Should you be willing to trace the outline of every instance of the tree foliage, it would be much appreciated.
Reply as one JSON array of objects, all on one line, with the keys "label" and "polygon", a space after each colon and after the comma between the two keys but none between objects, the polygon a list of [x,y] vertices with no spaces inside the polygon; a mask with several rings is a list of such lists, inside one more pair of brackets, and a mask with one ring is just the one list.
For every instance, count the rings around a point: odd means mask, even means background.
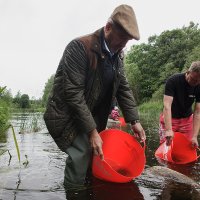
[{"label": "tree foliage", "polygon": [[193,61],[195,61],[200,60],[200,44],[194,48],[188,55],[183,69],[182,71],[184,72],[187,71],[187,70]]},{"label": "tree foliage", "polygon": [[45,87],[43,92],[42,101],[42,105],[45,106],[47,104],[48,98],[52,88],[54,79],[54,75],[52,75],[45,84]]},{"label": "tree foliage", "polygon": [[7,103],[7,99],[8,99],[12,98],[8,95],[10,95],[10,92],[5,88],[7,87],[1,87],[0,85],[0,135],[5,132],[5,131],[8,126],[8,122],[10,115],[9,104],[10,102],[8,101]]},{"label": "tree foliage", "polygon": [[[31,108],[31,101],[30,99],[28,94],[21,94],[21,93],[19,90],[15,96],[12,101],[14,105],[15,108],[26,109]],[[37,102],[37,100],[32,100],[32,101]]]},{"label": "tree foliage", "polygon": [[19,107],[20,103],[21,93],[19,90],[16,95],[13,99],[13,103],[18,105]]},{"label": "tree foliage", "polygon": [[22,109],[26,108],[30,108],[30,104],[29,97],[27,94],[23,94],[20,99],[20,108],[24,108]]},{"label": "tree foliage", "polygon": [[163,84],[169,76],[177,72],[181,72],[186,69],[190,66],[191,62],[200,59],[200,31],[197,24],[190,22],[189,27],[184,27],[177,29],[164,31],[158,36],[156,35],[149,37],[147,44],[143,43],[139,45],[132,46],[131,50],[127,54],[125,57],[125,66],[128,79],[131,84],[131,87],[137,99],[141,103],[149,100],[153,97],[158,99],[162,93],[163,89]]}]

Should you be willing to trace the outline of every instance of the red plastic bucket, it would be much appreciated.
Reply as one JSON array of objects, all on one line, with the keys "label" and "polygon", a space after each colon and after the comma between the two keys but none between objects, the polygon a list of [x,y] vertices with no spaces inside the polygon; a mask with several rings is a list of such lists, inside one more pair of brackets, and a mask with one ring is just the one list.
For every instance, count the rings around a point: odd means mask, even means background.
[{"label": "red plastic bucket", "polygon": [[121,126],[126,126],[126,123],[124,118],[123,117],[119,117],[119,121]]},{"label": "red plastic bucket", "polygon": [[102,180],[111,182],[122,183],[129,182],[141,174],[144,169],[146,159],[145,157],[144,148],[140,144],[134,137],[127,133],[123,131],[115,129],[108,129],[101,132],[100,135],[103,141],[103,146],[104,160],[102,161],[98,156],[94,156],[93,161],[92,170],[94,176]]},{"label": "red plastic bucket", "polygon": [[179,164],[185,164],[193,162],[197,160],[198,158],[196,149],[192,148],[191,143],[182,133],[176,132],[174,134],[174,138],[172,141],[171,145],[169,146],[166,145],[166,142],[163,142],[156,151],[155,153],[155,157],[165,160],[172,163]]}]

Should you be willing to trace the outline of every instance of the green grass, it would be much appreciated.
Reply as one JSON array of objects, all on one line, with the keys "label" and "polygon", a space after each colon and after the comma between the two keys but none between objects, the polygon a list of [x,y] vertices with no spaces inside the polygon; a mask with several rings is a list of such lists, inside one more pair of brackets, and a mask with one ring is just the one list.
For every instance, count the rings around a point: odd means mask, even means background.
[{"label": "green grass", "polygon": [[145,103],[139,106],[139,112],[142,126],[143,126],[146,132],[146,134],[151,134],[153,132],[158,132],[159,122],[159,118],[160,114],[162,111],[163,104],[162,101],[151,101],[146,103]]},{"label": "green grass", "polygon": [[142,114],[146,114],[144,113],[148,114],[150,113],[153,114],[157,114],[159,111],[159,114],[162,110],[163,106],[163,102],[161,101],[148,101],[150,102],[143,103],[143,104],[139,106],[139,112]]}]

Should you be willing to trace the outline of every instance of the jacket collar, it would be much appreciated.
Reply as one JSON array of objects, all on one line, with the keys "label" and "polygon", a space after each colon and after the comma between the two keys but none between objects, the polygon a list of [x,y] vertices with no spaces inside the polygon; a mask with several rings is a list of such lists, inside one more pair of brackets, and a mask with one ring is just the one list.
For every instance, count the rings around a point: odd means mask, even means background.
[{"label": "jacket collar", "polygon": [[109,55],[111,57],[115,57],[119,54],[117,53],[116,53],[112,55],[112,54],[109,50],[105,42],[104,31],[103,32],[104,27],[101,27],[103,28],[97,30],[97,31],[94,32],[93,37],[91,50],[99,54],[100,55],[102,56],[100,57],[104,57],[105,53]]},{"label": "jacket collar", "polygon": [[93,37],[91,48],[91,50],[101,55],[103,55],[101,45],[101,32],[103,32],[103,28],[99,29],[98,30],[94,32]]}]

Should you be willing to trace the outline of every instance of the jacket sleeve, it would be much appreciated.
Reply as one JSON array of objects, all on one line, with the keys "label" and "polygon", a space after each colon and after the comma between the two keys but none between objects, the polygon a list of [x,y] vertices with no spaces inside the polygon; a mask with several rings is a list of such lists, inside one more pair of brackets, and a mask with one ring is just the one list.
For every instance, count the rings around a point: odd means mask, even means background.
[{"label": "jacket sleeve", "polygon": [[120,81],[116,96],[117,98],[118,103],[121,109],[126,122],[130,123],[131,122],[139,119],[139,113],[138,115],[137,105],[132,92],[129,86],[127,79],[126,79],[123,67],[122,65],[119,70],[119,75]]},{"label": "jacket sleeve", "polygon": [[89,132],[96,128],[96,124],[90,111],[86,103],[85,96],[85,90],[86,80],[88,69],[88,60],[83,44],[79,41],[75,40],[68,44],[68,45],[65,50],[63,57],[62,65],[63,77],[62,75],[63,81],[62,79],[63,87],[63,92],[64,102],[69,106],[73,113],[73,118],[76,122],[79,130],[82,132],[90,133]]}]

